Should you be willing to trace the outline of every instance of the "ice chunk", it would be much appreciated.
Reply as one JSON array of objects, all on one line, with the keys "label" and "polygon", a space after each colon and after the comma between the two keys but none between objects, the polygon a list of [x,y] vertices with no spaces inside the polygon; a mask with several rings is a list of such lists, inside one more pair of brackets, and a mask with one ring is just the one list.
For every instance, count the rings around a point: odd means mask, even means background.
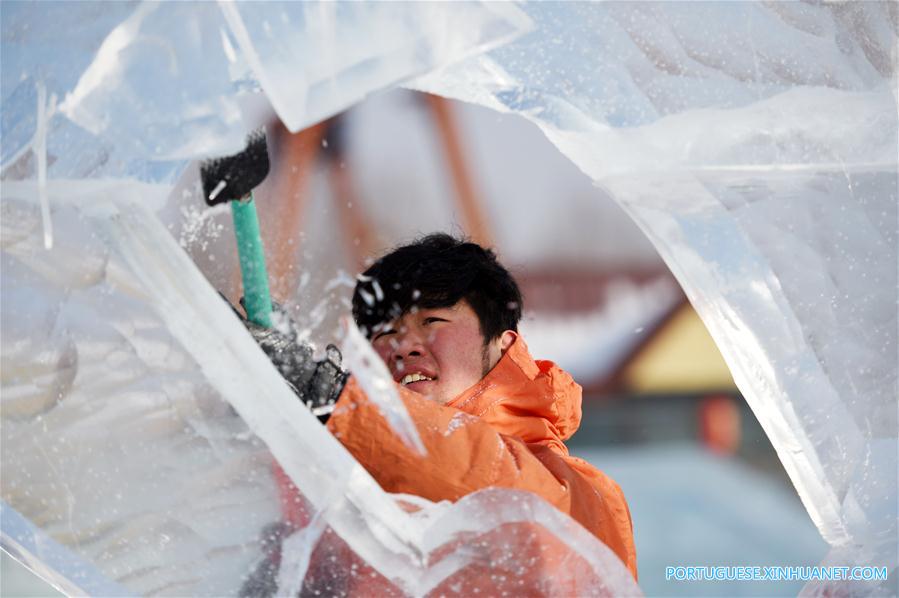
[{"label": "ice chunk", "polygon": [[78,557],[63,546],[49,538],[45,533],[4,502],[0,500],[0,534],[4,551],[8,551],[12,556],[39,574],[42,579],[52,581],[55,587],[67,595],[113,596],[126,596],[130,595],[123,587],[112,582],[91,564]]},{"label": "ice chunk", "polygon": [[[562,152],[623,205],[656,245],[703,319],[836,558],[896,567],[896,205],[897,201],[896,12],[891,3],[743,3],[645,3],[423,4],[179,4],[3,3],[3,394],[3,467],[3,500],[99,570],[137,593],[232,593],[263,552],[255,534],[280,516],[269,450],[334,533],[324,532],[398,592],[473,591],[464,580],[485,579],[483,588],[501,588],[509,578],[464,576],[479,537],[495,571],[519,572],[524,564],[503,545],[502,522],[540,527],[575,565],[567,578],[558,561],[531,588],[557,577],[578,591],[635,592],[620,563],[590,560],[603,549],[591,538],[553,536],[566,527],[537,506],[505,509],[503,500],[469,497],[482,511],[421,504],[417,518],[384,493],[300,405],[144,204],[108,203],[114,194],[133,199],[147,191],[132,181],[172,182],[184,167],[181,158],[242,140],[245,120],[262,119],[266,101],[295,130],[412,75],[510,39],[534,22],[533,34],[414,83],[417,87],[519,114],[537,123]],[[34,153],[40,87],[67,102],[46,124],[46,188],[54,226],[54,250],[42,254],[36,187],[9,185],[12,180],[45,178]],[[82,187],[72,180],[113,176],[130,182]],[[58,218],[80,193],[79,217]],[[324,570],[313,550],[306,579]],[[12,289],[34,290],[36,301]],[[257,79],[268,98],[255,93]]]},{"label": "ice chunk", "polygon": [[[109,33],[91,63],[60,107],[69,118],[95,135],[116,141],[117,150],[133,156],[150,160],[174,160],[207,155],[224,155],[243,146],[245,127],[229,70],[229,61],[221,35],[224,21],[216,3],[156,3],[140,3],[129,17]],[[165,93],[157,93],[159,89],[171,90]]]},{"label": "ice chunk", "polygon": [[281,120],[292,131],[297,131],[336,113],[363,99],[367,95],[432,69],[500,45],[528,30],[531,21],[515,5],[486,2],[470,2],[458,4],[428,3],[284,3],[269,4],[264,11],[254,4],[224,3],[220,5],[233,34]]},{"label": "ice chunk", "polygon": [[409,447],[425,456],[426,450],[414,425],[398,395],[396,384],[389,372],[386,365],[350,318],[345,318],[343,322],[345,335],[342,347],[346,368],[353,373],[368,397],[375,403],[392,427]]},{"label": "ice chunk", "polygon": [[[151,212],[121,188],[84,208],[60,198],[70,185],[49,187],[60,230],[59,241],[51,253],[40,248],[39,212],[26,185],[4,186],[4,257],[3,315],[23,322],[3,336],[3,500],[72,553],[71,568],[83,560],[109,579],[138,594],[229,595],[269,570],[271,525],[284,518],[284,499],[305,501],[308,524],[287,540],[284,576],[290,587],[341,582],[360,588],[373,576],[395,592],[417,595],[456,588],[537,591],[565,588],[581,593],[638,594],[631,575],[611,551],[571,519],[532,494],[494,489],[474,494],[454,505],[388,496],[297,399],[243,327]],[[272,456],[302,494],[286,495]],[[51,265],[80,250],[85,258],[58,272]],[[341,577],[328,567],[335,550],[344,555]],[[43,392],[20,392],[24,384],[45,388]],[[55,375],[48,384],[34,371]],[[305,577],[289,580],[288,570]],[[35,290],[41,301],[27,300]],[[19,402],[7,411],[7,401]]]},{"label": "ice chunk", "polygon": [[[145,292],[90,225],[91,220],[55,194],[68,192],[66,186],[48,188],[58,233],[53,251],[42,249],[38,205],[12,197],[17,186],[3,186],[3,246],[2,439],[2,500],[43,530],[31,533],[6,529],[11,516],[3,512],[4,537],[17,541],[19,551],[48,562],[58,576],[57,586],[104,594],[115,580],[131,593],[221,595],[239,584],[259,550],[257,542],[261,526],[279,517],[277,490],[270,474],[271,458],[265,447],[206,382],[195,362],[178,345],[148,305]],[[57,542],[71,553],[52,549]],[[101,584],[94,569],[107,581]]]},{"label": "ice chunk", "polygon": [[896,517],[880,506],[880,499],[896,502],[897,290],[897,190],[896,12],[885,3],[771,5],[762,3],[610,4],[525,5],[538,33],[488,54],[415,81],[414,87],[518,113],[538,124],[552,142],[619,202],[644,230],[672,270],[717,343],[738,384],[765,429],[821,534],[843,555],[852,545],[872,563],[896,568]]},{"label": "ice chunk", "polygon": [[[440,4],[389,4],[269,3],[265,4],[120,2],[106,9],[62,2],[3,4],[3,178],[24,179],[35,174],[28,152],[37,129],[34,108],[38,88],[60,99],[62,115],[47,122],[48,175],[55,178],[124,177],[145,181],[173,183],[184,168],[184,159],[230,154],[242,147],[246,132],[273,118],[272,109],[294,131],[337,113],[369,94],[428,70],[494,47],[528,30],[530,21],[516,6],[479,2],[452,7]],[[257,94],[261,81],[268,97]],[[69,24],[79,22],[77,32]]]},{"label": "ice chunk", "polygon": [[[40,120],[35,107],[41,89],[47,99],[54,97],[61,101],[75,88],[80,77],[91,64],[104,39],[134,12],[138,2],[119,2],[107,5],[50,1],[39,3],[6,3],[1,6],[3,25],[2,50],[3,61],[2,84],[2,174],[3,180],[19,180],[38,177],[37,159],[45,154],[47,178],[121,177],[154,182],[174,182],[184,165],[181,161],[148,162],[147,156],[135,157],[133,151],[135,140],[129,136],[119,140],[93,135],[58,112]],[[154,127],[143,116],[154,112],[144,105],[126,105],[127,109],[143,108],[122,118],[109,114],[104,117],[116,127],[132,127],[130,132],[163,144],[166,140],[152,133]],[[45,143],[43,148],[34,148],[38,139]],[[38,135],[38,121],[44,125],[42,134]],[[151,90],[162,89],[159,81]],[[178,92],[164,94],[176,98]],[[178,118],[168,113],[168,119]]]},{"label": "ice chunk", "polygon": [[4,3],[0,9],[3,21],[2,52],[3,59],[2,80],[2,134],[4,141],[1,153],[4,168],[13,160],[14,156],[30,145],[37,129],[37,115],[34,109],[39,84],[45,88],[47,97],[55,95],[60,99],[73,88],[79,77],[89,65],[105,36],[134,10],[135,2],[119,2],[105,6],[93,3],[45,2],[40,4],[20,3]]}]

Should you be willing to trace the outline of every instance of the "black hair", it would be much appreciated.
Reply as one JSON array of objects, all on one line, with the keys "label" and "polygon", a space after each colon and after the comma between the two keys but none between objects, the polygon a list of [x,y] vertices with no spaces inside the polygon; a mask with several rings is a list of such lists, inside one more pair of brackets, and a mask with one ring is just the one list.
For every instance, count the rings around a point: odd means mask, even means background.
[{"label": "black hair", "polygon": [[439,308],[451,306],[464,299],[477,315],[485,343],[497,338],[506,330],[516,331],[522,312],[522,298],[518,285],[507,269],[499,263],[494,252],[470,241],[455,238],[445,233],[434,233],[393,250],[379,259],[358,277],[352,300],[353,317],[366,336],[371,337],[377,326],[385,324],[407,313],[413,308]]}]

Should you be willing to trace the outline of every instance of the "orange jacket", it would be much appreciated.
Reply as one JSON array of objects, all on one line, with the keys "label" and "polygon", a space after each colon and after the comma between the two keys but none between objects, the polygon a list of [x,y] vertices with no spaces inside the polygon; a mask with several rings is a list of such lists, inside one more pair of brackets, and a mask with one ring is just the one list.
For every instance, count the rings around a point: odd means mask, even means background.
[{"label": "orange jacket", "polygon": [[414,494],[435,501],[454,501],[471,492],[493,486],[532,491],[578,521],[615,552],[636,578],[636,561],[631,519],[623,494],[615,482],[583,460],[570,456],[563,442],[577,430],[581,419],[581,387],[565,372],[549,361],[534,361],[519,336],[494,368],[479,382],[444,407],[402,387],[399,392],[428,452],[423,458],[406,446],[352,378],[343,392],[327,424],[331,431],[387,492]]}]

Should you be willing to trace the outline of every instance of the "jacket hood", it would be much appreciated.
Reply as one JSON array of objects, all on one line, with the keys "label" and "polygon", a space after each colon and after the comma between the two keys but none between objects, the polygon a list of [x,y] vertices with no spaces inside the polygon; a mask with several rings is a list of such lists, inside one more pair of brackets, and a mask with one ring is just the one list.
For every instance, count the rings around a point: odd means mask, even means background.
[{"label": "jacket hood", "polygon": [[447,405],[484,419],[500,433],[519,437],[526,442],[546,445],[563,454],[568,454],[563,441],[571,437],[578,428],[581,421],[582,389],[569,374],[550,361],[533,360],[522,337],[518,336],[491,371],[476,384],[451,401]]}]

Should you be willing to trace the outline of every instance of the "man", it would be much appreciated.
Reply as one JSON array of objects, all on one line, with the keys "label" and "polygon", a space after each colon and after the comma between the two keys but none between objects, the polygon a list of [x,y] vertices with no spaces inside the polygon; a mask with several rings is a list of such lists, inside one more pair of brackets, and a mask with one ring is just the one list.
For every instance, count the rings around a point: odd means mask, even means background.
[{"label": "man", "polygon": [[523,302],[516,282],[491,251],[444,234],[433,234],[386,254],[360,276],[353,297],[353,316],[389,369],[426,448],[424,457],[407,448],[352,378],[342,374],[334,359],[319,363],[310,362],[310,351],[272,349],[272,339],[254,335],[304,401],[318,414],[331,411],[326,426],[388,492],[414,494],[433,501],[454,500],[490,486],[532,491],[579,522],[614,551],[636,578],[636,562],[630,516],[622,492],[612,480],[582,460],[570,456],[564,442],[577,430],[581,415],[581,387],[551,361],[534,361],[517,329]]}]

